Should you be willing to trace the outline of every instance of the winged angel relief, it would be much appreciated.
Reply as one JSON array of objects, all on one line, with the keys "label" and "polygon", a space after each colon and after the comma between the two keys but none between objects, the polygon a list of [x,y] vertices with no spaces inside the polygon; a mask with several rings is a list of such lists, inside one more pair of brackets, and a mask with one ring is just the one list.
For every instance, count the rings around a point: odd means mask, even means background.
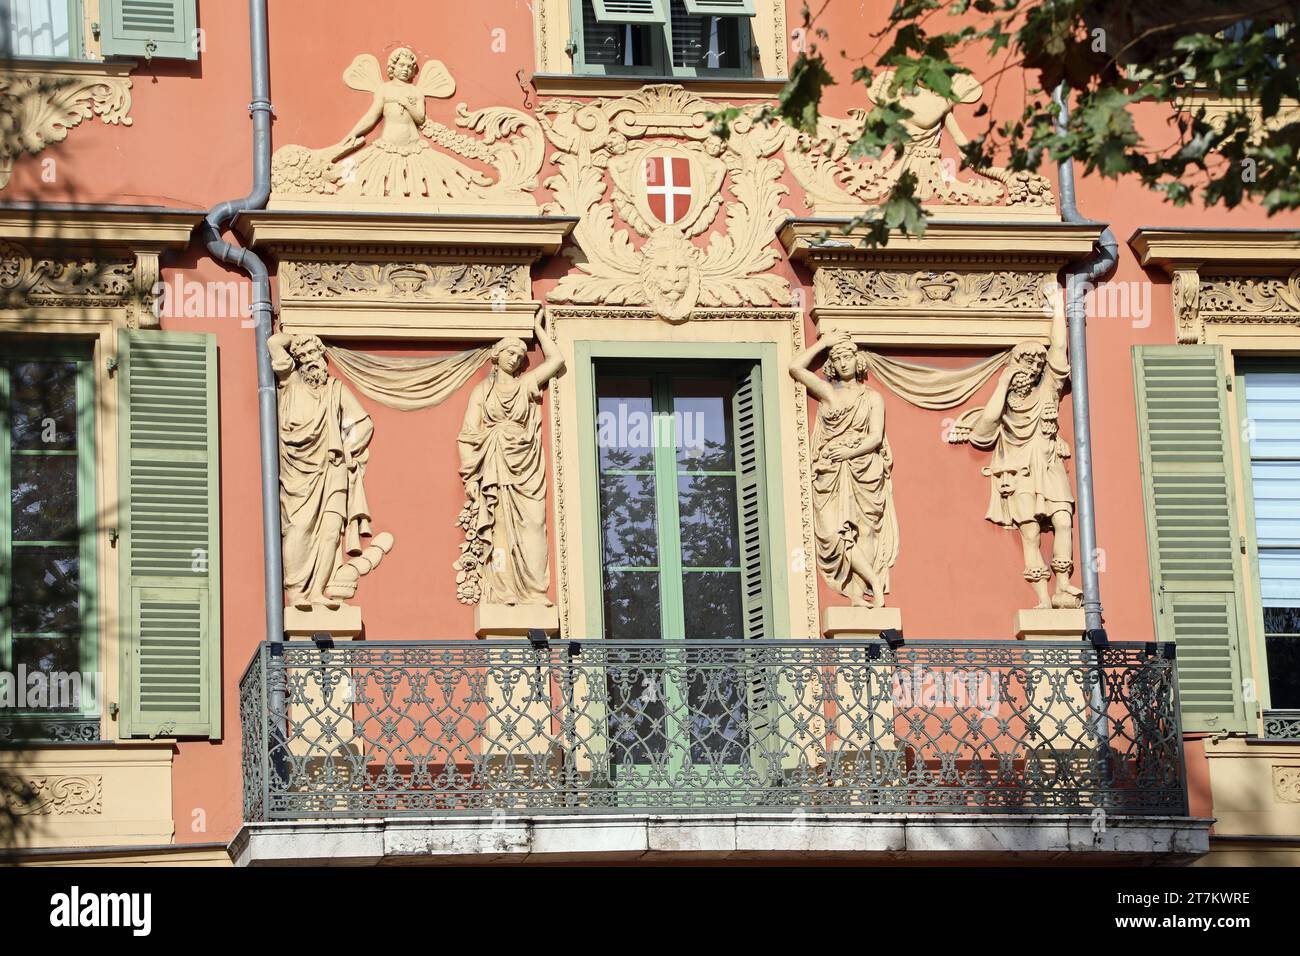
[{"label": "winged angel relief", "polygon": [[[741,115],[726,142],[713,134],[707,113],[720,109],[675,86],[648,86],[626,97],[583,103],[561,99],[544,105],[538,114],[546,134],[558,151],[552,158],[559,173],[544,183],[556,196],[544,212],[581,217],[573,235],[578,248],[567,251],[577,270],[561,278],[549,297],[552,301],[591,304],[648,306],[667,321],[682,321],[695,307],[786,304],[791,296],[786,280],[766,272],[779,258],[770,245],[779,222],[787,216],[779,204],[788,190],[778,182],[783,164],[771,157],[782,145],[782,132]],[[706,241],[698,240],[715,222],[724,199],[724,186],[730,191],[725,231],[712,231]]]},{"label": "winged angel relief", "polygon": [[[911,139],[902,151],[888,150],[878,159],[852,158],[850,147],[862,135],[866,110],[852,110],[846,119],[819,117],[817,137],[789,131],[785,154],[792,173],[805,189],[808,206],[821,215],[853,214],[885,197],[906,170],[917,178],[916,195],[920,201],[952,206],[1008,206],[1023,214],[1055,219],[1055,201],[1048,181],[1037,174],[988,165],[975,170],[978,176],[958,177],[956,161],[943,158],[941,144],[945,131],[959,148],[969,142],[953,114],[954,103],[930,90],[891,91],[894,71],[885,71],[876,77],[867,93],[873,102],[898,104],[913,114],[903,122]],[[983,96],[982,86],[972,76],[956,76],[953,86],[962,104],[973,104]]]},{"label": "winged angel relief", "polygon": [[[326,197],[352,197],[364,203],[388,204],[395,202],[449,206],[472,204],[476,212],[491,212],[500,207],[536,207],[530,192],[536,188],[544,140],[535,118],[514,109],[496,107],[470,112],[464,102],[457,105],[456,125],[481,135],[482,139],[462,134],[426,116],[426,98],[449,98],[455,91],[455,82],[441,61],[428,60],[418,72],[415,52],[399,47],[389,56],[384,71],[373,54],[359,54],[342,75],[347,87],[374,96],[370,106],[340,143],[314,150],[300,145],[285,146],[273,155],[272,186],[276,204],[292,206]],[[379,135],[367,143],[366,136],[380,125]],[[481,167],[495,170],[495,179]]]}]

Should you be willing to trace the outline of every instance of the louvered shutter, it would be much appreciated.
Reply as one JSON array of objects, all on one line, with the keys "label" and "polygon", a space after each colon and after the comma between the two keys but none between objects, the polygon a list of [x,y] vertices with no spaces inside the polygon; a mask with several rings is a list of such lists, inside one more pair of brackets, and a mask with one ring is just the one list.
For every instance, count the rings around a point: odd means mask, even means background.
[{"label": "louvered shutter", "polygon": [[1185,731],[1245,730],[1248,725],[1241,684],[1245,672],[1244,601],[1238,563],[1238,537],[1227,430],[1232,425],[1226,398],[1222,349],[1217,346],[1135,346],[1134,359],[1147,531],[1158,636],[1177,643],[1180,703]]},{"label": "louvered shutter", "polygon": [[[744,640],[760,640],[771,636],[770,595],[770,561],[766,544],[766,514],[761,380],[759,367],[757,362],[744,373],[732,397],[733,436],[735,453],[743,632]],[[750,748],[752,763],[760,773],[775,772],[777,768],[770,731],[772,705],[777,689],[772,683],[779,673],[777,668],[757,668],[752,669],[747,689],[748,723],[751,731]]]},{"label": "louvered shutter", "polygon": [[687,13],[693,16],[742,16],[751,17],[755,15],[753,0],[683,0],[684,5]]},{"label": "louvered shutter", "polygon": [[123,622],[121,638],[121,731],[124,736],[220,736],[219,449],[215,338],[212,334],[122,331],[119,337],[119,409],[121,489],[121,562]]},{"label": "louvered shutter", "polygon": [[134,57],[194,60],[198,58],[196,0],[101,0],[101,50],[104,56],[129,56]]},{"label": "louvered shutter", "polygon": [[668,0],[592,0],[592,5],[597,21],[604,23],[637,24],[662,24],[666,22],[665,4]]}]

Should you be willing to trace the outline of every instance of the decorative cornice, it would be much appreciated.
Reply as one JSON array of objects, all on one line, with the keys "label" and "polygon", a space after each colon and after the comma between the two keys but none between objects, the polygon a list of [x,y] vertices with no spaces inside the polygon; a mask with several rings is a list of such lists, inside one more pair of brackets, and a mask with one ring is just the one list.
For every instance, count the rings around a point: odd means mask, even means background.
[{"label": "decorative cornice", "polygon": [[576,217],[550,216],[440,215],[433,214],[290,211],[273,209],[243,213],[236,224],[248,242],[277,251],[333,250],[357,254],[381,251],[385,254],[437,256],[465,260],[493,258],[497,261],[531,262],[556,253],[577,222]]},{"label": "decorative cornice", "polygon": [[1143,266],[1159,266],[1170,274],[1178,268],[1220,267],[1246,271],[1276,271],[1279,265],[1300,265],[1300,228],[1238,229],[1143,227],[1135,231],[1129,241]]},{"label": "decorative cornice", "polygon": [[681,77],[613,76],[593,74],[573,74],[539,73],[533,76],[532,83],[540,95],[547,97],[623,97],[634,93],[647,84],[663,84],[680,86],[694,96],[725,100],[776,100],[787,81],[783,78],[710,77],[687,78]]},{"label": "decorative cornice", "polygon": [[1081,224],[1059,222],[947,220],[937,219],[928,222],[923,236],[890,236],[888,246],[872,247],[863,244],[869,232],[863,226],[844,232],[852,220],[847,218],[790,218],[780,226],[779,237],[790,258],[814,265],[928,264],[933,269],[937,259],[949,262],[1034,266],[1055,269],[1089,254],[1104,225],[1099,223]]},{"label": "decorative cornice", "polygon": [[91,64],[76,62],[61,64],[49,61],[27,63],[10,59],[0,71],[0,190],[8,185],[15,160],[22,155],[39,155],[48,145],[63,141],[70,131],[93,117],[107,124],[130,126],[131,82],[127,74],[132,64]]}]

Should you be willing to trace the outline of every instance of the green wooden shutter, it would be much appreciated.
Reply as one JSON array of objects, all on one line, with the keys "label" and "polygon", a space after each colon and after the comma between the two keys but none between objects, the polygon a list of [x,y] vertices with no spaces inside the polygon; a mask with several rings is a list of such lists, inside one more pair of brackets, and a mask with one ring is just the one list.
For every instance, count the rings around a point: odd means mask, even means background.
[{"label": "green wooden shutter", "polygon": [[1135,346],[1134,359],[1143,485],[1157,632],[1161,640],[1173,640],[1178,646],[1179,695],[1185,731],[1247,730],[1241,682],[1245,674],[1244,597],[1237,554],[1239,544],[1227,428],[1233,427],[1225,392],[1224,363],[1220,346]]},{"label": "green wooden shutter", "polygon": [[683,0],[684,5],[687,13],[695,16],[742,16],[751,17],[755,15],[753,0]]},{"label": "green wooden shutter", "polygon": [[[766,530],[761,376],[759,364],[755,363],[744,373],[732,397],[733,434],[736,475],[743,632],[745,641],[762,639],[771,635],[769,555],[765,546]],[[779,672],[774,668],[769,672],[757,667],[751,672],[747,689],[747,712],[751,734],[750,743],[751,763],[761,773],[776,772],[779,762],[772,750],[771,717],[773,699],[779,691],[768,683],[775,680]]]},{"label": "green wooden shutter", "polygon": [[763,486],[762,397],[759,367],[756,363],[745,373],[732,398],[733,431],[735,451],[740,562],[742,583],[744,638],[759,639],[770,635],[767,587],[768,572],[764,544],[766,530]]},{"label": "green wooden shutter", "polygon": [[215,336],[199,333],[123,331],[119,335],[119,398],[121,493],[121,563],[123,624],[121,638],[121,732],[126,736],[220,736],[219,448]]},{"label": "green wooden shutter", "polygon": [[592,0],[593,10],[597,21],[604,23],[637,24],[664,24],[667,20],[665,6],[666,0]]},{"label": "green wooden shutter", "polygon": [[194,60],[198,58],[198,45],[196,31],[196,0],[101,0],[101,49],[104,56],[118,56]]}]

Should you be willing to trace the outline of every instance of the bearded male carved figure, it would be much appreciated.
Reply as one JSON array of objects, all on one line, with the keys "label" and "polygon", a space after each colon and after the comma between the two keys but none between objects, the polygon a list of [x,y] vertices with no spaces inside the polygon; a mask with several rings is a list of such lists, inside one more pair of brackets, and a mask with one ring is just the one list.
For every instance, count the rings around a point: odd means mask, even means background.
[{"label": "bearded male carved figure", "polygon": [[[794,360],[789,372],[820,403],[812,441],[814,455],[812,489],[818,566],[828,582],[855,605],[881,607],[889,587],[889,570],[898,556],[899,533],[892,493],[892,454],[885,433],[885,408],[881,394],[866,385],[866,360],[846,331],[826,334]],[[825,382],[810,371],[810,365],[821,352],[827,352]]]},{"label": "bearded male carved figure", "polygon": [[[1024,553],[1024,575],[1038,599],[1037,608],[1080,608],[1082,592],[1069,583],[1072,570],[1072,524],[1075,500],[1064,462],[1071,454],[1070,446],[1059,436],[1059,400],[1070,378],[1065,317],[1058,307],[1054,315],[1048,348],[1032,341],[1017,344],[988,404],[976,415],[970,427],[969,443],[994,452],[991,464],[982,471],[991,478],[991,494],[986,519],[1004,528],[1020,530]],[[1043,561],[1040,540],[1042,531],[1053,533],[1051,568]],[[1055,576],[1055,593],[1049,596],[1047,580]]]},{"label": "bearded male carved figure", "polygon": [[350,390],[328,372],[323,342],[316,336],[279,333],[267,341],[278,384],[281,522],[286,603],[303,609],[322,604],[333,607],[354,595],[359,577],[373,569],[393,546],[392,534],[382,533],[363,549],[361,538],[371,536],[370,511],[363,482],[374,423]]},{"label": "bearded male carved figure", "polygon": [[472,389],[458,442],[466,501],[458,520],[466,539],[456,562],[458,599],[464,604],[548,605],[549,578],[546,530],[546,470],[541,438],[541,403],[543,386],[566,367],[557,348],[538,322],[534,330],[545,359],[534,371],[526,371],[527,346],[518,338],[504,338],[492,348],[490,375]]}]

